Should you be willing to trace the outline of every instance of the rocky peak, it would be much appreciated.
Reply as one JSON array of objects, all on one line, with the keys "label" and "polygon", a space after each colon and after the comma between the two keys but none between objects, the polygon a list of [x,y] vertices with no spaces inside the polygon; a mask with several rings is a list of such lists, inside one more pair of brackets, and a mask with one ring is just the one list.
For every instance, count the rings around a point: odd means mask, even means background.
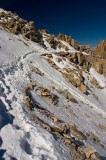
[{"label": "rocky peak", "polygon": [[15,13],[11,13],[10,11],[6,11],[2,9],[0,9],[0,25],[5,28],[9,30],[11,32],[15,34],[21,34],[25,37],[33,41],[42,45],[44,44],[43,41],[42,35],[39,30],[35,27],[34,21],[31,21],[29,22],[21,18]]},{"label": "rocky peak", "polygon": [[106,40],[104,40],[100,41],[100,42],[97,46],[95,51],[95,55],[96,57],[106,59]]},{"label": "rocky peak", "polygon": [[67,43],[77,50],[82,52],[91,53],[92,51],[91,52],[91,47],[88,45],[80,45],[76,42],[78,41],[76,41],[70,36],[65,35],[63,34],[59,34],[58,36],[57,34],[57,39],[60,40],[67,42]]},{"label": "rocky peak", "polygon": [[94,61],[93,66],[96,70],[97,72],[104,75],[105,77],[106,75],[106,40],[102,40],[102,42],[101,40],[99,44],[98,44],[94,53]]},{"label": "rocky peak", "polygon": [[79,50],[80,49],[78,44],[76,40],[75,42],[74,38],[73,40],[71,36],[68,36],[63,34],[59,34],[58,36],[57,34],[57,39],[60,40],[67,42],[67,43],[77,50]]}]

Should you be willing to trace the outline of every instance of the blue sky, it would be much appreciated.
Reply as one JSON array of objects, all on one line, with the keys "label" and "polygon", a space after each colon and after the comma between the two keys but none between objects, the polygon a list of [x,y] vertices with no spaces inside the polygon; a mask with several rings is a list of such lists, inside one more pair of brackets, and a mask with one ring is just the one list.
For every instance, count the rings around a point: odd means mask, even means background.
[{"label": "blue sky", "polygon": [[0,7],[11,11],[16,12],[22,17],[28,20],[34,20],[37,27],[41,29],[44,28],[48,29],[50,33],[56,34],[61,33],[63,33],[71,36],[81,44],[89,44],[95,47],[95,45],[99,43],[100,40],[105,39],[106,39],[106,0],[38,0],[9,0],[0,0]]}]

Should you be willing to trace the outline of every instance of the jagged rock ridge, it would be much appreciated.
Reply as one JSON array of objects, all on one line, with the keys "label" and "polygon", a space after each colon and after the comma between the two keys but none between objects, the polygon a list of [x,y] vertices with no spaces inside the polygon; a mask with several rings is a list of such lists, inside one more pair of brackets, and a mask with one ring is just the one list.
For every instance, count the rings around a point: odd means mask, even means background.
[{"label": "jagged rock ridge", "polygon": [[10,11],[6,12],[3,10],[1,10],[0,15],[0,25],[4,27],[5,28],[6,28],[11,32],[15,34],[21,34],[32,41],[39,43],[42,45],[44,44],[42,39],[42,35],[39,30],[35,28],[35,26],[34,21],[29,22],[19,17],[16,13],[14,14],[13,15]]}]

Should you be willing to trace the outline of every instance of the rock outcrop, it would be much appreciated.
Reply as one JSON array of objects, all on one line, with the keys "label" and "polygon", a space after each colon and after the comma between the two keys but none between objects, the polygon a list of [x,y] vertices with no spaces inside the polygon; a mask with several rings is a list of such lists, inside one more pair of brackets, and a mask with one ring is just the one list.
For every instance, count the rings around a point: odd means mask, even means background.
[{"label": "rock outcrop", "polygon": [[106,40],[102,40],[97,46],[95,52],[95,56],[102,59],[106,59]]},{"label": "rock outcrop", "polygon": [[51,48],[56,49],[56,47],[59,43],[60,42],[56,41],[54,37],[52,36],[47,39],[47,40],[51,47]]},{"label": "rock outcrop", "polygon": [[82,68],[87,70],[88,72],[91,66],[91,61],[92,63],[91,58],[92,60],[91,55],[80,53],[82,52],[71,52],[71,55],[70,52],[66,52],[60,51],[62,52],[57,52],[56,55],[57,55],[64,58],[64,57],[67,58],[70,62],[80,65],[78,66],[82,66]]},{"label": "rock outcrop", "polygon": [[94,54],[94,59],[93,66],[98,73],[103,74],[106,78],[106,40],[101,41],[97,46]]},{"label": "rock outcrop", "polygon": [[67,42],[67,43],[77,50],[81,49],[80,48],[77,42],[73,39],[71,38],[73,37],[62,34],[59,34],[58,36],[57,34],[57,39],[60,40]]},{"label": "rock outcrop", "polygon": [[27,21],[21,18],[15,13],[14,14],[8,11],[3,10],[1,11],[0,12],[0,25],[3,27],[7,29],[11,32],[15,34],[21,34],[25,37],[31,40],[32,41],[33,41],[42,45],[44,45],[42,35],[40,31],[36,28],[35,27],[34,21],[27,22]]},{"label": "rock outcrop", "polygon": [[77,50],[82,52],[91,53],[91,49],[89,45],[80,45],[76,42],[78,41],[76,41],[70,36],[65,35],[63,34],[59,34],[59,36],[58,34],[56,38],[59,40],[65,41],[66,42],[70,45]]}]

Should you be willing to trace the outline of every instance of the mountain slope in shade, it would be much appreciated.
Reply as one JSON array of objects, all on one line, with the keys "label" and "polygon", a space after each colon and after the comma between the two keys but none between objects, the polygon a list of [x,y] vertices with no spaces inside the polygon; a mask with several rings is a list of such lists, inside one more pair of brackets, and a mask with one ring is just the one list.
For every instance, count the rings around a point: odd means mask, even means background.
[{"label": "mountain slope in shade", "polygon": [[[104,76],[97,73],[91,64],[92,58],[92,54],[88,46],[83,46],[82,51],[81,50],[81,46],[77,46],[77,44],[71,37],[57,36],[50,35],[46,30],[38,31],[32,27],[33,32],[28,33],[31,29],[28,22],[24,22],[25,30],[18,33],[13,33],[12,27],[8,28],[8,21],[12,14],[16,19],[15,24],[19,23],[17,18],[11,12],[7,12],[1,9],[0,12],[1,17],[0,22],[1,22],[0,33],[0,130],[0,158],[3,159],[10,160],[14,159],[21,160],[25,159],[28,160],[69,160],[98,159],[106,160],[106,98],[106,80]],[[23,25],[23,21],[18,24]],[[3,19],[3,13],[5,14]]]}]

